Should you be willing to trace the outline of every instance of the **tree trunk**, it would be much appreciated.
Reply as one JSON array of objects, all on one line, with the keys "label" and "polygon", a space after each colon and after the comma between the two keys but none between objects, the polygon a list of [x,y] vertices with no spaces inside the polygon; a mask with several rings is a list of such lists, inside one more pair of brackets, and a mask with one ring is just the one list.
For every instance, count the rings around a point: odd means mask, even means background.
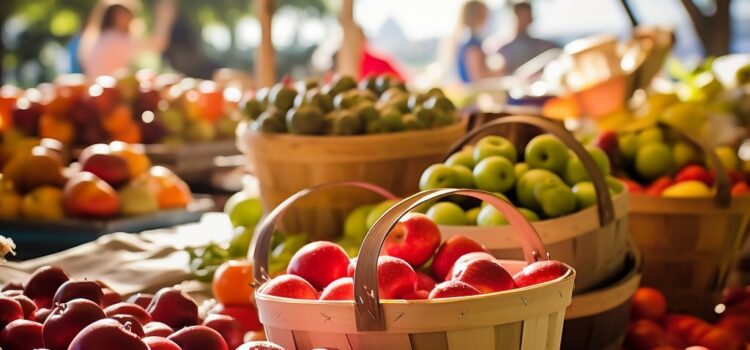
[{"label": "tree trunk", "polygon": [[257,12],[261,28],[261,41],[256,58],[255,67],[255,75],[256,85],[258,88],[271,86],[276,82],[276,75],[275,52],[272,40],[272,17],[275,10],[275,0],[259,0],[257,3]]},{"label": "tree trunk", "polygon": [[714,0],[716,9],[714,13],[709,15],[702,13],[700,9],[693,3],[693,0],[681,0],[692,21],[695,29],[704,49],[706,55],[711,56],[718,56],[728,54],[730,49],[731,37],[731,18],[729,10],[731,4],[731,0]]}]

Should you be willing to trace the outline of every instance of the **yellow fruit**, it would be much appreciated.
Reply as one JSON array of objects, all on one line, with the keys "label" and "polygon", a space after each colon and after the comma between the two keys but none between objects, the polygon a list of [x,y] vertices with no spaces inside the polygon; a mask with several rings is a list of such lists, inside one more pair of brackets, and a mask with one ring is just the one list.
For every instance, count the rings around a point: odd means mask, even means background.
[{"label": "yellow fruit", "polygon": [[52,220],[65,218],[62,197],[62,190],[58,188],[49,186],[42,186],[33,190],[23,197],[22,204],[22,208],[23,216],[27,218]]},{"label": "yellow fruit", "polygon": [[715,148],[715,152],[722,164],[726,170],[734,170],[738,169],[739,165],[739,159],[736,151],[732,148],[728,146],[722,146]]},{"label": "yellow fruit", "polygon": [[675,184],[665,189],[662,193],[662,197],[679,198],[685,198],[708,197],[712,196],[712,191],[707,185],[702,182],[695,180],[690,180]]},{"label": "yellow fruit", "polygon": [[0,218],[7,219],[15,219],[21,217],[22,197],[18,193],[12,190],[3,190],[0,194]]},{"label": "yellow fruit", "polygon": [[699,135],[708,117],[705,108],[702,104],[695,102],[684,102],[674,104],[665,110],[661,117],[661,121],[675,128],[695,135]]}]

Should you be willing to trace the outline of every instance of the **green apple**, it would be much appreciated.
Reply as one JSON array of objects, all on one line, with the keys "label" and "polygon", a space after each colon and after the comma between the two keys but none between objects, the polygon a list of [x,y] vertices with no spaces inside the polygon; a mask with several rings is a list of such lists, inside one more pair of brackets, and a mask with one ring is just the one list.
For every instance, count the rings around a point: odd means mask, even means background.
[{"label": "green apple", "polygon": [[621,155],[625,158],[631,160],[635,158],[638,148],[638,138],[635,133],[629,132],[631,133],[626,133],[618,137],[618,148]]},{"label": "green apple", "polygon": [[516,180],[514,165],[506,158],[499,156],[491,156],[480,161],[473,170],[474,183],[478,189],[493,192],[505,192],[513,188]]},{"label": "green apple", "polygon": [[610,191],[610,193],[614,194],[618,194],[624,191],[625,187],[624,183],[616,178],[612,176],[609,175],[605,177],[606,182]]},{"label": "green apple", "polygon": [[660,142],[652,142],[640,147],[636,155],[635,166],[637,173],[644,178],[649,179],[654,179],[669,174],[672,170],[674,161],[672,153],[668,146]]},{"label": "green apple", "polygon": [[677,129],[696,135],[698,135],[709,117],[704,104],[696,101],[691,102],[679,102],[672,105],[665,110],[661,115],[660,120],[665,123]]},{"label": "green apple", "polygon": [[366,224],[368,231],[385,211],[398,202],[396,198],[391,200],[387,200],[380,203],[376,205],[372,208],[367,216],[366,220]]},{"label": "green apple", "polygon": [[361,239],[359,240],[349,239],[345,238],[340,240],[336,243],[345,250],[349,258],[353,258],[358,256],[362,241]]},{"label": "green apple", "polygon": [[475,188],[473,173],[471,169],[466,167],[462,165],[453,165],[449,167],[454,170],[457,179],[456,184],[456,188]]},{"label": "green apple", "polygon": [[157,212],[159,208],[157,199],[154,194],[145,187],[129,184],[119,190],[118,194],[120,205],[120,213],[124,216],[135,216],[149,214]]},{"label": "green apple", "polygon": [[476,207],[466,211],[466,215],[467,221],[469,225],[475,225],[477,224],[478,216],[481,210],[481,207]]},{"label": "green apple", "polygon": [[368,230],[367,223],[367,216],[374,207],[376,205],[363,205],[356,208],[347,215],[344,224],[343,237],[344,239],[361,240],[366,234]]},{"label": "green apple", "polygon": [[227,201],[224,208],[224,212],[229,216],[234,228],[239,226],[249,228],[255,227],[260,220],[263,214],[263,207],[259,198],[245,191],[241,191],[231,196]]},{"label": "green apple", "polygon": [[477,163],[486,158],[492,156],[500,156],[505,158],[512,163],[515,163],[517,158],[516,149],[514,145],[510,141],[503,137],[494,135],[486,136],[479,140],[474,147],[473,154],[474,159]]},{"label": "green apple", "polygon": [[551,218],[563,216],[575,211],[577,204],[576,196],[567,185],[548,181],[546,181],[536,186],[534,190],[535,197],[541,208],[544,215]]},{"label": "green apple", "polygon": [[653,143],[663,143],[664,141],[663,133],[661,129],[657,127],[650,127],[641,131],[637,136],[637,141],[639,148],[643,147],[648,144]]},{"label": "green apple", "polygon": [[563,174],[569,158],[568,148],[555,136],[548,134],[544,134],[536,137],[531,140],[526,147],[525,152],[525,162],[532,168],[549,170],[557,174]]},{"label": "green apple", "polygon": [[506,225],[509,223],[503,214],[490,205],[482,207],[479,213],[477,219],[477,225],[481,227],[497,226]]},{"label": "green apple", "polygon": [[687,165],[695,162],[700,160],[699,154],[695,147],[688,143],[683,141],[678,141],[673,145],[672,150],[676,170],[677,169],[681,169]]},{"label": "green apple", "polygon": [[541,220],[540,219],[537,213],[529,209],[520,207],[518,208],[517,208],[526,219],[531,222],[537,221]]},{"label": "green apple", "polygon": [[255,228],[253,227],[236,227],[235,232],[229,244],[228,251],[230,256],[240,258],[246,257],[254,232]]},{"label": "green apple", "polygon": [[516,176],[517,179],[521,177],[523,175],[530,169],[527,163],[521,162],[515,164],[514,168]]},{"label": "green apple", "polygon": [[576,198],[578,210],[582,209],[587,208],[596,204],[597,202],[596,191],[594,186],[592,182],[588,181],[578,183],[571,188]]},{"label": "green apple", "polygon": [[516,189],[516,196],[522,206],[534,210],[538,210],[540,207],[534,194],[534,188],[541,183],[549,182],[561,185],[565,185],[563,181],[555,174],[548,170],[542,169],[531,169],[525,173],[522,177],[518,179]]},{"label": "green apple", "polygon": [[[507,196],[505,194],[496,192],[495,191],[494,195],[502,199],[507,202],[511,202]],[[483,201],[480,206],[483,207],[490,204],[487,204],[489,203]]]},{"label": "green apple", "polygon": [[444,164],[434,164],[427,168],[421,176],[419,186],[420,190],[424,190],[440,188],[449,188],[456,187],[458,180],[458,176],[453,168]]},{"label": "green apple", "polygon": [[715,152],[722,164],[726,170],[739,170],[739,160],[737,152],[732,148],[728,146],[721,146],[714,149]]},{"label": "green apple", "polygon": [[445,162],[445,164],[451,166],[456,165],[460,165],[465,167],[469,169],[473,169],[476,163],[475,162],[472,153],[464,151],[459,152],[455,153],[448,158]]},{"label": "green apple", "polygon": [[466,214],[461,207],[456,204],[449,202],[440,202],[435,204],[427,211],[426,215],[438,225],[451,225],[458,226],[467,225],[469,222]]},{"label": "green apple", "polygon": [[274,247],[269,258],[269,274],[273,275],[273,274],[285,271],[293,255],[307,243],[307,234],[301,234],[283,235],[283,241]]},{"label": "green apple", "polygon": [[[578,157],[572,156],[568,161],[565,169],[564,178],[567,183],[572,186],[580,182],[590,180],[590,177],[587,171]],[[610,174],[611,170],[608,156],[599,148],[595,146],[585,146],[587,152],[591,155],[600,171],[605,175]]]}]

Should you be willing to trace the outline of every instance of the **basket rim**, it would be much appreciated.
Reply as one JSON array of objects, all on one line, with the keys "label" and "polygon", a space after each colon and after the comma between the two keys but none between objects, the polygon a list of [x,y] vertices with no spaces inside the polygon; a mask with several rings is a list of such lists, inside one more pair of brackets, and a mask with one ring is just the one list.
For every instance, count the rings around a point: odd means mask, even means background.
[{"label": "basket rim", "polygon": [[750,215],[750,195],[740,196],[732,196],[730,205],[727,207],[722,207],[717,204],[714,196],[708,197],[678,198],[654,196],[639,193],[635,193],[631,196],[629,213],[634,214],[720,214],[737,213]]}]

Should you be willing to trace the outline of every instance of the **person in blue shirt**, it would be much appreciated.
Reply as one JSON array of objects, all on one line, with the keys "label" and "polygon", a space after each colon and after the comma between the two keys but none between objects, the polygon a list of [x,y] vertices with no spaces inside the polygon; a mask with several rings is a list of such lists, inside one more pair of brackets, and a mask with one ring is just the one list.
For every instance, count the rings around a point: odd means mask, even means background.
[{"label": "person in blue shirt", "polygon": [[468,83],[486,78],[500,76],[503,72],[493,71],[486,66],[486,56],[482,49],[482,41],[481,34],[487,24],[489,10],[487,6],[484,2],[477,0],[470,0],[464,3],[460,19],[461,40],[457,52],[457,61],[458,74],[462,82]]},{"label": "person in blue shirt", "polygon": [[547,51],[559,47],[555,43],[534,37],[530,35],[529,29],[533,21],[533,14],[531,4],[525,1],[521,1],[513,4],[513,9],[516,19],[516,33],[512,40],[503,45],[498,52],[503,56],[505,63],[505,71],[511,73],[529,60]]}]

